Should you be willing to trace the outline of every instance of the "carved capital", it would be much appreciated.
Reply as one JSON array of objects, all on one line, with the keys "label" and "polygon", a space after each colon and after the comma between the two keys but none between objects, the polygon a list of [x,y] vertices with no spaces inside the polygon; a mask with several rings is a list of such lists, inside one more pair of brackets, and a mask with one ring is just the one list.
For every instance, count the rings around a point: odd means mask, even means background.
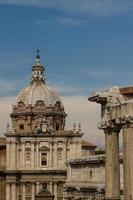
[{"label": "carved capital", "polygon": [[121,129],[122,125],[121,127],[121,123],[116,123],[116,121],[115,120],[111,120],[109,121],[105,121],[104,123],[102,122],[98,127],[99,129],[103,129],[105,133],[114,132],[119,133]]},{"label": "carved capital", "polygon": [[133,115],[126,115],[122,117],[121,118],[121,122],[122,128],[131,127],[133,127]]}]

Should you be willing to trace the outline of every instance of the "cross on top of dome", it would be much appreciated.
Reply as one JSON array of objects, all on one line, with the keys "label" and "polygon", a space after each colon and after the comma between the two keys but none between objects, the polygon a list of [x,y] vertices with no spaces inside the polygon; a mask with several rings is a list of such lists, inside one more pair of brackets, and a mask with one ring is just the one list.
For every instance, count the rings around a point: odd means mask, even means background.
[{"label": "cross on top of dome", "polygon": [[40,64],[40,50],[38,48],[36,51],[36,64]]}]

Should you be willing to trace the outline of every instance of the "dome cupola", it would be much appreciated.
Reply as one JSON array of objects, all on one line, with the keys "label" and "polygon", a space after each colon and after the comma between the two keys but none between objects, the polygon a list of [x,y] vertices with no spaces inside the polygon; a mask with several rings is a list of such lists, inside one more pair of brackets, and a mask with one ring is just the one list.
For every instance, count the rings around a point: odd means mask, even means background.
[{"label": "dome cupola", "polygon": [[17,98],[15,106],[13,106],[13,111],[11,115],[13,124],[14,126],[15,132],[28,134],[29,133],[36,133],[37,127],[41,127],[43,122],[47,122],[53,131],[59,131],[64,130],[66,113],[65,114],[63,105],[61,101],[61,99],[56,92],[47,85],[45,76],[44,75],[45,67],[41,64],[40,59],[40,52],[41,51],[37,50],[36,59],[35,65],[33,65],[32,70],[32,75],[30,84],[21,90],[18,95]]}]

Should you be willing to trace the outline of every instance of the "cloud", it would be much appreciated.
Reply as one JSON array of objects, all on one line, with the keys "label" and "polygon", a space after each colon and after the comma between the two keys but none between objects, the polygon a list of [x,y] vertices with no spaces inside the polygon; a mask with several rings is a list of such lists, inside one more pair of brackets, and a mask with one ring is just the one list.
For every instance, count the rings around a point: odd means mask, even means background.
[{"label": "cloud", "polygon": [[2,79],[0,79],[0,96],[6,96],[10,95],[10,93],[16,90],[16,87],[17,81],[10,81],[10,82],[6,80]]},{"label": "cloud", "polygon": [[64,24],[62,25],[75,26],[79,26],[84,25],[87,23],[85,21],[77,19],[65,17],[62,17],[57,19],[57,23]]},{"label": "cloud", "polygon": [[66,0],[68,1],[64,0],[29,0],[31,1],[23,0],[0,0],[0,3],[3,4],[11,4],[22,5],[35,6],[47,8],[54,8],[71,13],[90,14],[94,15],[101,16],[113,15],[127,12],[133,10],[133,4],[132,0]]},{"label": "cloud", "polygon": [[66,113],[68,114],[66,121],[66,128],[68,129],[72,129],[73,125],[73,123],[81,123],[83,134],[84,132],[84,138],[88,140],[87,141],[94,143],[98,145],[104,145],[104,135],[103,131],[98,130],[97,126],[100,121],[100,107],[98,104],[90,102],[86,99],[88,98],[84,96],[64,96],[66,97],[62,97]]},{"label": "cloud", "polygon": [[75,85],[71,86],[73,85],[66,85],[63,83],[61,84],[57,83],[56,85],[52,85],[52,88],[54,88],[56,92],[57,90],[60,95],[61,93],[61,96],[71,96],[69,95],[73,96],[76,95],[74,96],[80,95],[84,95],[82,94],[88,93],[88,87],[84,88],[86,87],[82,87],[78,85],[79,86]]},{"label": "cloud", "polygon": [[[68,115],[66,121],[66,129],[70,129],[69,130],[73,128],[73,123],[81,123],[82,127],[82,131],[84,132],[84,138],[88,140],[86,141],[89,141],[98,145],[104,145],[104,135],[101,130],[100,132],[97,128],[97,124],[99,123],[100,119],[100,108],[97,104],[89,102],[85,96],[64,96],[63,98],[62,96],[63,103],[65,107],[65,110]],[[4,97],[0,99],[0,112],[1,110],[0,119],[0,131],[1,129],[0,135],[2,136],[6,131],[6,125],[9,121],[11,124],[10,114],[12,110],[12,103],[13,105],[15,101],[15,97]]]},{"label": "cloud", "polygon": [[35,20],[35,24],[40,27],[44,27],[44,25],[48,25],[54,22],[54,23],[59,24],[61,24],[67,26],[81,26],[86,24],[87,22],[85,20],[75,19],[77,18],[63,17],[57,17],[52,20],[54,21],[50,21],[45,19],[39,19]]}]

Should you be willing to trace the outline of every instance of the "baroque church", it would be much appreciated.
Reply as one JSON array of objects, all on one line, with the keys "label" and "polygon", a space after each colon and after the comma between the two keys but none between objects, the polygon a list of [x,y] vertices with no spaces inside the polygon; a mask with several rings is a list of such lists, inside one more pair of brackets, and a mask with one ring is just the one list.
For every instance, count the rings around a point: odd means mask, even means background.
[{"label": "baroque church", "polygon": [[[96,145],[83,141],[80,124],[77,131],[75,125],[72,130],[65,130],[65,120],[67,115],[65,112],[63,104],[58,94],[47,85],[45,75],[45,69],[40,60],[40,54],[38,50],[37,53],[35,63],[32,68],[31,83],[20,91],[13,106],[11,115],[12,125],[7,127],[6,138],[6,166],[5,171],[1,175],[1,179],[6,181],[4,183],[1,181],[0,194],[1,200],[36,200],[45,199],[64,200],[64,186],[67,179],[69,179],[67,172],[68,161],[92,155],[94,156]],[[4,151],[0,156],[1,162],[5,159],[1,157],[5,152]],[[2,148],[1,144],[0,148]]]}]

